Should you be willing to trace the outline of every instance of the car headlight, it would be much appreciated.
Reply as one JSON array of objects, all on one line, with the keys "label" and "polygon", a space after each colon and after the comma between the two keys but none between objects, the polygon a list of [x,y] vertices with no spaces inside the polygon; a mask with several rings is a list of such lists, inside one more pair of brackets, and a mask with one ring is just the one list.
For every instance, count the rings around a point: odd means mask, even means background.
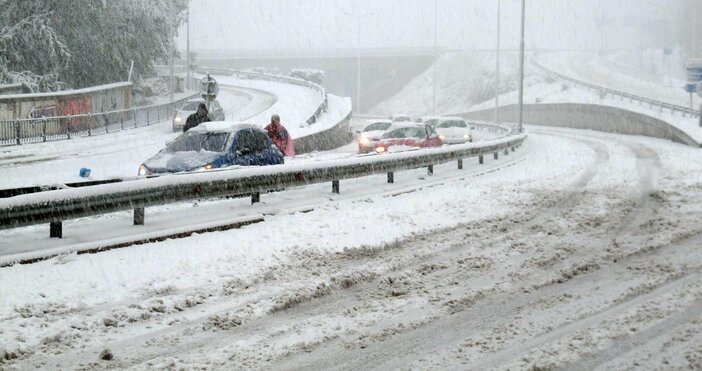
[{"label": "car headlight", "polygon": [[138,170],[138,175],[140,176],[144,176],[148,174],[148,170],[145,166],[144,164],[141,164]]},{"label": "car headlight", "polygon": [[202,170],[211,170],[213,168],[213,164],[209,163],[207,164],[201,168],[199,169]]},{"label": "car headlight", "polygon": [[469,134],[465,134],[463,135],[464,139],[470,139],[471,136]]},{"label": "car headlight", "polygon": [[377,147],[376,147],[375,151],[378,153],[382,153],[386,151],[385,147],[381,146]]},{"label": "car headlight", "polygon": [[183,118],[181,116],[177,115],[176,115],[173,120],[174,124],[181,124],[183,122]]},{"label": "car headlight", "polygon": [[443,135],[439,135],[439,137],[441,140],[445,140],[445,136]]},{"label": "car headlight", "polygon": [[362,144],[366,145],[370,144],[371,141],[370,141],[369,137],[365,136],[361,136],[359,139],[359,143]]}]

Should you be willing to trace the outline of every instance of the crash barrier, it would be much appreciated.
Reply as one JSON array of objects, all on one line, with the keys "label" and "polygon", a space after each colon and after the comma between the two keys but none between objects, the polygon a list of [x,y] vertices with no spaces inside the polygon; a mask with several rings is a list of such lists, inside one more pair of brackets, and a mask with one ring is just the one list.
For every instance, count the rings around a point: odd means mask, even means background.
[{"label": "crash barrier", "polygon": [[19,145],[27,143],[45,142],[50,140],[69,139],[76,137],[83,137],[112,132],[149,125],[172,117],[175,110],[188,100],[198,96],[192,95],[173,102],[104,112],[17,120],[0,121],[0,145]]},{"label": "crash barrier", "polygon": [[[526,124],[596,130],[605,132],[634,135],[640,135],[670,140],[700,148],[700,143],[681,130],[659,119],[643,114],[619,108],[592,104],[564,103],[555,103],[553,104],[524,104],[523,119]],[[500,107],[500,117],[507,122],[513,122],[518,120],[519,110],[518,104]],[[456,114],[470,120],[491,120],[494,116],[494,108],[480,111]]]},{"label": "crash barrier", "polygon": [[318,120],[321,115],[327,111],[328,107],[327,91],[322,86],[307,80],[288,76],[265,73],[232,69],[212,67],[199,67],[197,70],[198,73],[205,74],[205,73],[226,75],[236,75],[240,78],[280,82],[303,86],[310,88],[318,92],[321,100],[314,112],[305,122],[308,125],[312,125]]},{"label": "crash barrier", "polygon": [[501,152],[508,154],[523,143],[528,135],[511,130],[505,137],[491,141],[420,150],[369,156],[361,156],[349,159],[329,161],[324,164],[258,167],[230,171],[226,170],[148,178],[137,181],[91,186],[89,191],[78,189],[65,189],[0,199],[0,230],[32,225],[50,223],[50,236],[59,238],[63,236],[62,221],[126,210],[134,210],[134,224],[145,224],[145,207],[156,206],[215,197],[238,195],[251,195],[252,202],[259,202],[261,193],[325,182],[332,182],[332,192],[339,193],[341,180],[386,173],[390,183],[394,183],[394,172],[404,170],[425,167],[429,173],[433,173],[434,165],[457,160],[459,169],[463,168],[464,158],[478,157],[482,165],[484,155],[491,153],[496,160]]},{"label": "crash barrier", "polygon": [[658,108],[660,113],[665,110],[669,110],[671,114],[680,113],[684,118],[688,115],[691,117],[700,117],[700,111],[692,108],[673,104],[633,94],[622,91],[601,86],[567,76],[547,68],[536,61],[532,59],[532,63],[539,69],[547,74],[576,84],[592,90],[598,93],[601,98],[605,98],[609,94],[615,97],[619,97],[623,100],[627,99],[631,102],[635,101],[642,105],[648,105],[650,109]]}]

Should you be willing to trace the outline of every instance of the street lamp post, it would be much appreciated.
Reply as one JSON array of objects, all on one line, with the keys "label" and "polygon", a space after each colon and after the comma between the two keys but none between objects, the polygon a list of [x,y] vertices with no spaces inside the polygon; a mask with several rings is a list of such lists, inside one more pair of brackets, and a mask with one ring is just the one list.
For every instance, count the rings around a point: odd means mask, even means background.
[{"label": "street lamp post", "polygon": [[525,43],[524,39],[525,29],[525,0],[521,0],[521,27],[520,50],[520,67],[519,90],[519,133],[523,132],[523,102],[524,80],[524,55]]},{"label": "street lamp post", "polygon": [[436,115],[436,80],[437,58],[437,41],[438,19],[438,0],[435,0],[434,28],[434,36],[433,55],[432,78],[432,115]]},{"label": "street lamp post", "polygon": [[190,57],[190,24],[189,15],[190,1],[188,0],[186,10],[186,19],[187,27],[186,36],[187,34],[186,41],[186,87],[191,90],[191,69],[190,62],[191,64]]},{"label": "street lamp post", "polygon": [[361,101],[360,97],[361,83],[361,19],[364,17],[374,15],[374,13],[356,14],[351,13],[344,11],[342,11],[345,15],[356,18],[357,22],[357,73],[356,71],[357,79],[357,95],[356,104],[357,112],[360,113]]},{"label": "street lamp post", "polygon": [[500,83],[500,35],[501,29],[500,25],[501,19],[501,0],[497,0],[497,29],[496,52],[496,77],[495,100],[495,114],[494,112],[495,120],[495,124],[499,124],[499,105]]}]

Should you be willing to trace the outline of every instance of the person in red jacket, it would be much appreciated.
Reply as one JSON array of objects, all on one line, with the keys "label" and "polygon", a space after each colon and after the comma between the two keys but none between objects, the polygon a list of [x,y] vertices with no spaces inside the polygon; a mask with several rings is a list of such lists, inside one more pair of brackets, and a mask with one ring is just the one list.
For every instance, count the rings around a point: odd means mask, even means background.
[{"label": "person in red jacket", "polygon": [[264,128],[269,136],[273,142],[284,155],[292,158],[295,154],[293,141],[286,128],[280,123],[280,119],[279,115],[275,114],[271,116],[271,122]]}]

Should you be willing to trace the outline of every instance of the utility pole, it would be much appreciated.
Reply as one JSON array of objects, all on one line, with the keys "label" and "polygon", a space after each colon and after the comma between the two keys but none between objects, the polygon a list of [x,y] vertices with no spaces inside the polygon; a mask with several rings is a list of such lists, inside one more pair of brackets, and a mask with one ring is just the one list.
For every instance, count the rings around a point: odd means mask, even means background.
[{"label": "utility pole", "polygon": [[523,132],[523,102],[524,80],[524,55],[525,43],[524,39],[525,29],[525,0],[521,0],[521,27],[520,50],[520,67],[519,90],[519,133]]},{"label": "utility pole", "polygon": [[175,39],[175,21],[174,0],[171,0],[169,3],[170,16],[171,20],[170,35],[170,79],[169,88],[170,93],[169,97],[171,103],[174,101],[175,80],[174,75],[174,62],[175,54],[174,49]]},{"label": "utility pole", "polygon": [[186,13],[186,17],[187,29],[186,33],[187,37],[186,38],[186,86],[188,89],[192,89],[191,82],[192,77],[191,74],[190,47],[190,26],[189,15],[190,1],[188,0],[187,4]]},{"label": "utility pole", "polygon": [[500,84],[500,50],[501,16],[501,0],[497,0],[497,29],[496,52],[496,76],[495,99],[495,114],[494,112],[495,120],[495,124],[499,124],[499,106]]},{"label": "utility pole", "polygon": [[433,55],[432,78],[432,115],[436,115],[436,81],[437,59],[437,41],[438,19],[438,0],[435,0],[434,28],[434,38]]},{"label": "utility pole", "polygon": [[356,18],[357,22],[357,69],[356,73],[357,77],[357,94],[356,105],[357,113],[361,114],[360,113],[361,107],[360,101],[361,103],[360,93],[361,95],[361,19],[364,17],[374,15],[374,13],[358,14],[350,13],[342,10],[343,14],[352,17]]}]

